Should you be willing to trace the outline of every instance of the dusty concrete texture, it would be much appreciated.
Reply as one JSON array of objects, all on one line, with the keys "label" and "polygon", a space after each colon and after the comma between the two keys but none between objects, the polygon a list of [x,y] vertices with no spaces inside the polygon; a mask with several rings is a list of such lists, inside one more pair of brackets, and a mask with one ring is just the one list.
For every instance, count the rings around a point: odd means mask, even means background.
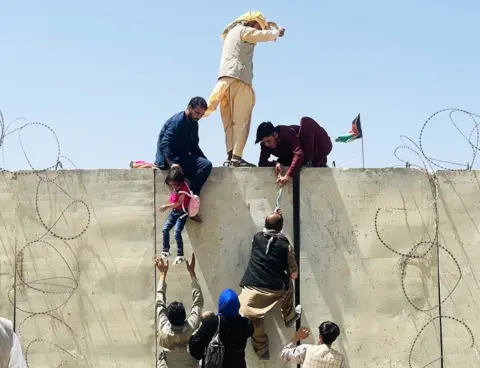
[{"label": "dusty concrete texture", "polygon": [[0,216],[0,240],[1,244],[0,251],[0,315],[8,317],[12,320],[14,312],[12,293],[14,282],[15,245],[15,225],[16,223],[15,218],[14,203],[12,198],[13,182],[8,179],[10,175],[0,174],[0,205],[2,209]]},{"label": "dusty concrete texture", "polygon": [[26,358],[30,367],[72,367],[140,367],[153,366],[155,360],[154,293],[154,277],[152,265],[153,243],[153,173],[148,171],[69,171],[42,173],[38,175],[18,175],[15,180],[6,179],[15,184],[11,196],[15,205],[17,250],[16,329],[21,338]]},{"label": "dusty concrete texture", "polygon": [[[264,217],[273,212],[276,205],[278,187],[272,171],[263,169],[215,169],[201,193],[201,214],[205,223],[199,224],[192,221],[187,222],[184,240],[186,240],[185,252],[188,257],[194,251],[196,256],[200,281],[205,299],[205,309],[216,311],[216,303],[222,290],[229,287],[240,293],[239,284],[249,260],[253,234],[264,228]],[[292,331],[286,331],[278,310],[274,318],[268,318],[266,322],[269,333],[273,360],[267,364],[260,363],[252,351],[248,342],[247,367],[278,367],[279,363],[278,356],[283,343]],[[166,297],[170,300],[187,299],[191,306],[191,301],[188,288],[190,287],[184,265],[172,267],[167,279],[169,290]],[[168,203],[168,192],[164,185],[165,173],[158,172],[156,176],[157,206]],[[283,190],[281,205],[286,214],[292,214],[292,189],[288,187]],[[157,216],[157,251],[162,252],[162,227],[167,215],[159,212]],[[293,225],[291,216],[287,215],[283,230],[289,238],[293,240]],[[172,255],[176,250],[176,246],[172,243]],[[170,238],[173,242],[173,230]]]},{"label": "dusty concrete texture", "polygon": [[[300,184],[301,252],[300,294],[304,312],[302,324],[311,327],[313,337],[308,342],[315,342],[320,322],[329,319],[340,324],[343,333],[334,346],[346,354],[349,367],[409,367],[440,366],[440,351],[443,347],[445,367],[474,367],[479,364],[474,337],[480,335],[478,320],[480,301],[478,296],[480,263],[477,259],[480,179],[477,172],[437,172],[437,182],[418,170],[409,169],[357,170],[327,169],[307,169],[302,171]],[[30,367],[100,367],[154,367],[156,354],[154,312],[155,287],[158,276],[153,265],[153,255],[161,251],[161,228],[167,216],[155,210],[169,199],[163,173],[146,170],[73,170],[0,177],[2,208],[0,238],[0,310],[3,316],[15,320]],[[273,173],[267,169],[219,169],[215,168],[202,193],[202,225],[189,221],[184,232],[185,247],[188,257],[194,251],[197,257],[197,271],[204,294],[206,309],[214,310],[219,292],[228,287],[239,291],[238,284],[248,261],[252,234],[263,227],[263,219],[275,206],[277,188]],[[288,366],[277,358],[281,346],[295,331],[285,329],[278,311],[267,320],[272,352],[271,362],[261,364],[248,348],[248,367],[271,367]],[[191,295],[185,265],[171,267],[167,280],[169,301],[182,299],[189,308]],[[282,204],[285,215],[285,234],[293,240],[292,191],[290,186],[284,189]],[[17,278],[12,271],[17,260]],[[172,234],[172,251],[177,250]],[[438,309],[439,289],[442,309]]]}]

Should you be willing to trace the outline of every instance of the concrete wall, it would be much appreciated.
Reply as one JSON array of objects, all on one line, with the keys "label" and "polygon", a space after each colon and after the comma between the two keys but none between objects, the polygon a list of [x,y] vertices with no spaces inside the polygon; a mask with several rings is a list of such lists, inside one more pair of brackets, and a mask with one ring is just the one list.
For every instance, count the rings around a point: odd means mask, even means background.
[{"label": "concrete wall", "polygon": [[[316,339],[318,325],[325,319],[335,320],[342,329],[342,338],[334,345],[347,354],[349,367],[422,367],[439,358],[442,344],[446,366],[476,367],[478,359],[470,333],[479,336],[479,262],[477,254],[480,187],[476,172],[438,172],[438,197],[434,185],[423,172],[408,169],[363,170],[305,169],[301,178],[301,300],[305,310],[302,324],[310,326]],[[161,227],[167,215],[154,210],[169,199],[162,171],[155,175],[149,170],[112,170],[71,171],[0,176],[2,210],[0,220],[0,314],[15,321],[30,367],[100,367],[154,367],[156,354],[154,303],[157,274],[153,265],[153,255],[161,251]],[[263,219],[275,206],[277,188],[272,171],[265,169],[218,169],[214,170],[202,194],[202,225],[189,221],[184,236],[187,255],[196,252],[198,273],[208,309],[214,309],[218,295],[227,286],[239,291],[238,284],[248,261],[252,234],[263,227]],[[276,357],[283,342],[290,338],[295,329],[285,330],[279,312],[267,319],[273,359],[264,365],[248,350],[248,367],[272,367],[285,366]],[[181,299],[190,307],[190,293],[186,270],[183,266],[172,266],[167,279],[169,300]],[[291,186],[284,189],[282,203],[286,219],[285,232],[293,240]],[[12,289],[15,260],[17,264],[16,288]],[[438,304],[439,291],[443,302],[440,320]],[[429,366],[440,367],[440,360]],[[175,247],[172,233],[172,252]]]},{"label": "concrete wall", "polygon": [[[18,264],[16,298],[16,330],[21,336],[23,347],[30,367],[68,367],[146,367],[154,365],[155,343],[154,310],[154,278],[152,260],[154,250],[153,193],[153,173],[148,171],[110,171],[68,171],[34,175],[18,175],[16,179],[6,178],[5,182],[13,187],[11,194],[15,209],[15,219]],[[2,282],[2,296],[4,294],[9,285]]]}]

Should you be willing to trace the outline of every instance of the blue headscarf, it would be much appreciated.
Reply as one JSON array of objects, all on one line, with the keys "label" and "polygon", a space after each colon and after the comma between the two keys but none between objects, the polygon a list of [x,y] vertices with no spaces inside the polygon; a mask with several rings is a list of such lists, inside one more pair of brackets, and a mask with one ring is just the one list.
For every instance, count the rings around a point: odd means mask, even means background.
[{"label": "blue headscarf", "polygon": [[239,315],[240,303],[236,292],[231,289],[225,289],[220,295],[218,301],[218,315],[227,317],[234,317]]}]

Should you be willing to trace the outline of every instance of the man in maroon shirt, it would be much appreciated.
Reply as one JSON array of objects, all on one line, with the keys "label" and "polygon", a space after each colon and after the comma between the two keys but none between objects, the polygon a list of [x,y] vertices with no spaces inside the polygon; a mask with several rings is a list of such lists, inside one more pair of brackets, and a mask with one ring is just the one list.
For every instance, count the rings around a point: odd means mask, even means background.
[{"label": "man in maroon shirt", "polygon": [[[261,123],[257,130],[256,144],[261,142],[261,150],[259,162],[259,167],[275,167],[275,174],[278,175],[282,173],[282,165],[286,166],[290,166],[285,175],[280,176],[277,182],[282,186],[289,182],[297,171],[303,166],[308,167],[327,167],[327,157],[332,149],[332,142],[326,131],[314,120],[308,117],[303,117],[300,122],[300,125],[291,125],[289,126],[281,125],[274,127],[271,122],[265,122]],[[278,161],[269,161],[270,154],[278,157]]]}]

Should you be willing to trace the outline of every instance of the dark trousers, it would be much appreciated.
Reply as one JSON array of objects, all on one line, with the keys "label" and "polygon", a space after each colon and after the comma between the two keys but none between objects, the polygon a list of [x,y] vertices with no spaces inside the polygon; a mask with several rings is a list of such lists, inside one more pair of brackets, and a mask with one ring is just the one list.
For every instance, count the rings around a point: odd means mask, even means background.
[{"label": "dark trousers", "polygon": [[182,232],[185,226],[188,216],[180,217],[186,213],[180,210],[173,209],[170,213],[164,225],[162,230],[163,234],[163,252],[169,252],[170,248],[170,230],[175,226],[174,236],[177,244],[177,256],[184,256],[184,250],[183,243]]},{"label": "dark trousers", "polygon": [[199,195],[201,190],[208,178],[212,170],[212,163],[208,160],[204,158],[193,155],[189,155],[179,163],[190,185],[190,189],[194,194]]},{"label": "dark trousers", "polygon": [[312,167],[326,167],[327,161],[327,157],[330,153],[332,149],[332,143],[330,138],[324,128],[323,128],[314,120],[308,117],[303,117],[300,122],[300,127],[298,135],[300,141],[301,141],[304,154],[304,160],[312,163]]}]

